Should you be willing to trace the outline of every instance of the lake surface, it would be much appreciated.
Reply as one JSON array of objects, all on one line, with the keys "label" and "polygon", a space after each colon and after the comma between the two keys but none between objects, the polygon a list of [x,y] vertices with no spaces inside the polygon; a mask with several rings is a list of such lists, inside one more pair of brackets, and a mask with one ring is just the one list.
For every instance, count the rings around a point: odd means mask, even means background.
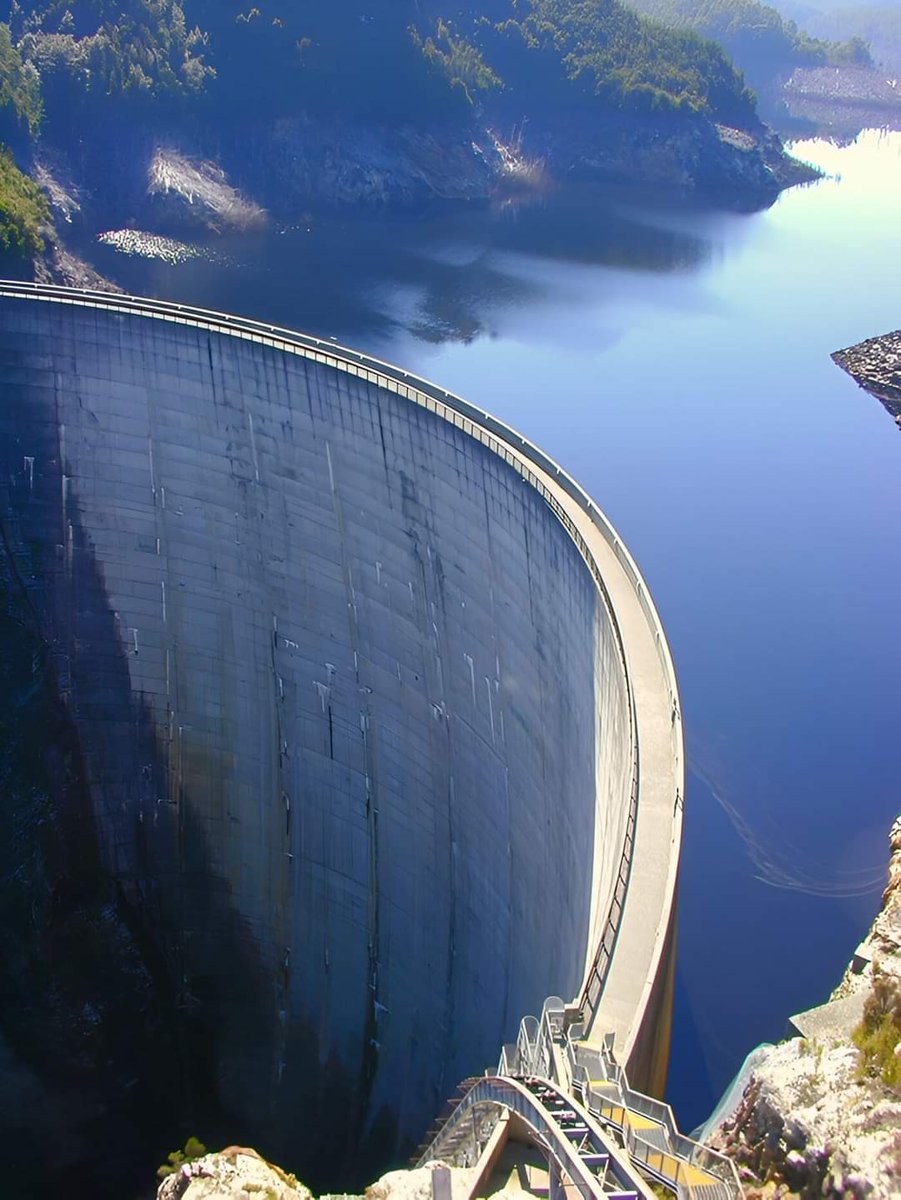
[{"label": "lake surface", "polygon": [[901,135],[867,132],[846,147],[804,142],[796,152],[831,173],[821,183],[787,192],[768,212],[742,216],[674,207],[646,195],[593,187],[556,191],[538,203],[398,220],[300,220],[296,229],[217,241],[213,258],[171,263],[128,258],[100,245],[90,253],[95,264],[130,289],[242,313],[337,338],[438,381],[511,423],[555,457],[594,495],[627,540],[653,590],[671,640],[682,687],[690,767],[680,905],[676,1008],[669,1095],[685,1128],[701,1121],[753,1045],[783,1036],[788,1015],[826,999],[876,910],[885,876],[888,827],[901,806],[901,738],[897,734],[901,648],[897,615],[901,584],[901,437],[882,408],[830,362],[829,352],[901,325],[898,302],[901,261]]}]

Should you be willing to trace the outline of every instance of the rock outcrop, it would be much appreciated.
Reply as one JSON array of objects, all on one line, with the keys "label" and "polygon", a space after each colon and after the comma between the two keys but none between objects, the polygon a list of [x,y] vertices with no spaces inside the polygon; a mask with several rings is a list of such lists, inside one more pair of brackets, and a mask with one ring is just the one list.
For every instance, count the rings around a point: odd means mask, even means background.
[{"label": "rock outcrop", "polygon": [[[157,1200],[313,1200],[310,1190],[280,1168],[264,1160],[253,1148],[233,1146],[216,1153],[211,1153],[182,1164],[162,1181],[157,1193]],[[421,1167],[389,1172],[367,1188],[362,1197],[342,1195],[339,1200],[430,1200],[433,1194],[432,1173],[435,1168],[445,1168],[445,1163],[433,1162]],[[468,1194],[472,1171],[464,1168],[447,1169],[450,1186],[450,1200],[463,1200]],[[338,1200],[338,1197],[324,1196],[321,1200]]]},{"label": "rock outcrop", "polygon": [[466,131],[429,131],[414,127],[385,128],[330,124],[303,118],[281,121],[255,138],[255,162],[243,166],[274,211],[286,203],[316,208],[406,206],[437,202],[483,200],[500,190],[558,179],[585,179],[659,187],[683,195],[700,195],[736,209],[757,209],[771,204],[783,187],[816,177],[817,172],[786,155],[777,137],[762,127],[754,133],[705,122],[663,121],[656,123],[619,114],[596,117],[579,125],[573,122],[534,124],[511,141],[500,138],[496,130],[475,124]]},{"label": "rock outcrop", "polygon": [[901,429],[901,329],[878,337],[871,338],[845,349],[834,352],[831,356],[834,362],[849,374],[863,388],[879,399]]},{"label": "rock outcrop", "polygon": [[172,149],[157,147],[148,166],[147,194],[159,219],[184,227],[244,230],[262,228],[267,222],[266,212],[261,206],[232,186],[224,170],[217,163],[206,160],[197,161]]},{"label": "rock outcrop", "polygon": [[889,880],[880,912],[828,1004],[792,1019],[804,1035],[761,1051],[737,1108],[722,1120],[707,1141],[734,1158],[746,1183],[747,1197],[776,1195],[881,1200],[901,1194],[901,1088],[889,1086],[879,1076],[861,1071],[861,1056],[851,1037],[878,974],[901,981],[901,817],[892,826]]},{"label": "rock outcrop", "polygon": [[271,219],[289,223],[307,211],[418,209],[434,204],[483,202],[512,190],[531,189],[556,180],[581,179],[650,186],[685,196],[696,195],[734,209],[751,210],[769,206],[784,187],[816,177],[817,172],[786,155],[777,137],[762,126],[753,131],[734,129],[707,121],[663,120],[655,123],[617,113],[581,123],[546,123],[505,139],[494,127],[475,121],[459,128],[367,125],[299,116],[261,124],[234,143],[138,129],[87,141],[76,158],[59,147],[43,146],[31,170],[48,197],[58,229],[70,224],[83,233],[127,225],[180,238],[190,231],[226,232],[260,229]]},{"label": "rock outcrop", "polygon": [[64,245],[55,229],[51,229],[45,232],[45,251],[35,258],[33,266],[35,282],[61,285],[98,291],[121,292],[122,288],[99,273],[88,263],[75,254]]},{"label": "rock outcrop", "polygon": [[208,1154],[180,1165],[162,1181],[157,1194],[158,1200],[312,1200],[312,1193],[292,1175],[265,1161],[255,1150],[245,1147],[231,1146],[220,1152]]}]

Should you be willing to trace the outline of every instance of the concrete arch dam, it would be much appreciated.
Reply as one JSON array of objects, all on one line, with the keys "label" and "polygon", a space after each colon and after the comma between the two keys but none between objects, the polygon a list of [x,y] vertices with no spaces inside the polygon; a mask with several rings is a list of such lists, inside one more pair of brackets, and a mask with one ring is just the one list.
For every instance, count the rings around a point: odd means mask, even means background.
[{"label": "concrete arch dam", "polygon": [[2,916],[21,931],[0,1016],[0,1053],[12,1064],[16,1101],[0,1087],[0,1114],[26,1094],[64,1131],[69,1163],[80,1163],[101,1128],[132,1153],[186,1131],[257,1145],[317,1187],[354,1187],[410,1151],[459,1079],[483,1068],[549,993],[571,998],[589,1037],[609,1034],[636,1085],[661,1086],[668,1046],[673,908],[682,814],[682,732],[675,678],[660,620],[631,557],[594,503],[546,456],[488,414],[407,373],[327,342],[244,320],[157,301],[9,283],[0,286],[0,508],[3,526],[2,620],[20,724],[8,813],[0,830]]}]

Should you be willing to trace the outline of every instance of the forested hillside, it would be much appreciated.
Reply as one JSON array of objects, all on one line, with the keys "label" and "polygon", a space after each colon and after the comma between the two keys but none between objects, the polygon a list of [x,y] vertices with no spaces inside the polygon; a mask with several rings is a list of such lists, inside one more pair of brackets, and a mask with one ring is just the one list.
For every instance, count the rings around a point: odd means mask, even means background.
[{"label": "forested hillside", "polygon": [[767,91],[798,67],[851,62],[864,65],[870,61],[867,48],[861,38],[832,42],[812,37],[775,8],[755,0],[629,0],[636,9],[677,29],[693,30],[716,41],[726,49],[753,87],[762,92]]},{"label": "forested hillside", "polygon": [[[293,199],[390,202],[391,197],[483,195],[491,177],[511,165],[501,140],[526,129],[525,153],[568,174],[666,181],[683,190],[725,188],[755,204],[777,191],[752,94],[721,48],[688,28],[672,29],[611,0],[341,0],[9,0],[0,4],[0,137],[24,164],[38,147],[63,159],[112,221],[124,204],[136,211],[147,188],[145,162],[160,144],[222,164],[265,205],[290,206]],[[749,137],[722,141],[719,127],[742,129]]]},{"label": "forested hillside", "polygon": [[501,92],[521,106],[601,104],[621,108],[705,111],[742,121],[754,118],[740,79],[717,49],[699,38],[643,20],[616,0],[498,0],[454,6],[453,24],[443,16],[443,4],[413,0],[292,3],[282,0],[164,0],[12,0],[7,15],[19,53],[40,75],[49,121],[81,112],[110,96],[124,97],[133,107],[151,101],[197,105],[203,96],[216,111],[276,115],[302,110],[365,114],[373,119],[453,118],[482,91]]},{"label": "forested hillside", "polygon": [[[642,18],[614,0],[573,3],[569,0],[531,0],[525,5],[496,5],[495,20],[479,19],[478,11],[466,13],[455,30],[442,22],[436,24],[437,37],[426,39],[425,50],[434,56],[443,52],[443,62],[452,80],[460,64],[465,68],[476,59],[489,67],[509,107],[524,106],[554,110],[575,108],[596,102],[622,111],[707,112],[723,120],[744,123],[756,121],[752,101],[741,79],[717,46],[689,32],[673,30]],[[499,10],[510,9],[505,18]]]}]

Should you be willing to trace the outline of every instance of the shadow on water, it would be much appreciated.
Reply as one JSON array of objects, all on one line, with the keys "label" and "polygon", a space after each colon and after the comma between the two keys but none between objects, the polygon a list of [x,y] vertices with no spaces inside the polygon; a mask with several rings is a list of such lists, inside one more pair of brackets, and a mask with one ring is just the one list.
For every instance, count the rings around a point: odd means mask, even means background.
[{"label": "shadow on water", "polygon": [[308,218],[289,228],[206,240],[207,253],[176,263],[119,254],[109,245],[90,243],[80,249],[99,269],[131,292],[159,295],[217,309],[241,312],[354,343],[388,339],[394,331],[406,330],[427,342],[469,341],[493,331],[494,313],[542,301],[547,293],[540,279],[528,279],[516,260],[523,255],[560,263],[660,274],[698,269],[712,254],[712,242],[703,235],[707,215],[687,206],[682,210],[656,205],[653,195],[594,185],[572,185],[501,207],[474,206],[412,218]]}]

